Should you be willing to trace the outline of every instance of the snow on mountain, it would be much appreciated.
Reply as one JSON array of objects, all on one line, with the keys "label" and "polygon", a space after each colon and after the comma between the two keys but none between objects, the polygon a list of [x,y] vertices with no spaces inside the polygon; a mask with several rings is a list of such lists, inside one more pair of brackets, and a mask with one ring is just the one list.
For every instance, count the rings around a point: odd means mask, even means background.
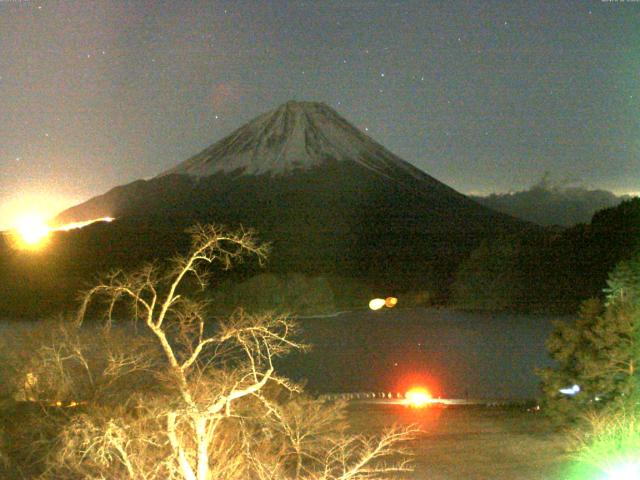
[{"label": "snow on mountain", "polygon": [[246,175],[268,174],[273,176],[284,175],[318,166],[328,161],[353,161],[381,175],[396,179],[394,172],[401,171],[417,179],[438,182],[392,153],[357,129],[332,109],[323,103],[290,101],[256,118],[213,145],[169,170],[158,175],[183,174],[198,177],[206,177],[219,173],[238,173]]}]

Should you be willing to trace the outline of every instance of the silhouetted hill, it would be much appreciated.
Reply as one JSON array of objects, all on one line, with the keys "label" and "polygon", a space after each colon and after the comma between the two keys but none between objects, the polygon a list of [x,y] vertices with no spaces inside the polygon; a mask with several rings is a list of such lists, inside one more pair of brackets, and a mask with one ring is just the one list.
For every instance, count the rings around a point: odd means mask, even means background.
[{"label": "silhouetted hill", "polygon": [[628,259],[640,252],[640,198],[633,198],[615,206],[598,211],[589,223],[557,231],[551,230],[507,237],[485,241],[460,265],[453,288],[453,302],[462,308],[487,310],[554,311],[564,313],[575,313],[581,301],[602,295],[608,275],[619,261]]}]

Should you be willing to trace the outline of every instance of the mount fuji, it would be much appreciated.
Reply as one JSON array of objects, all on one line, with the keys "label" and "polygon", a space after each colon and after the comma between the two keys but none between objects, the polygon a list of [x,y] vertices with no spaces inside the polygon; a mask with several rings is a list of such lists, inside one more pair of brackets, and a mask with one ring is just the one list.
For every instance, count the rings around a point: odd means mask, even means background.
[{"label": "mount fuji", "polygon": [[[59,214],[54,221],[61,224],[109,216],[117,218],[112,226],[122,232],[109,240],[109,251],[119,252],[125,247],[133,259],[169,255],[157,238],[169,238],[168,230],[177,231],[196,222],[211,222],[255,228],[263,239],[273,244],[269,267],[275,271],[326,272],[413,283],[430,271],[451,272],[458,261],[484,238],[501,233],[511,233],[532,227],[525,223],[482,206],[401,159],[360,131],[328,106],[321,103],[291,101],[256,118],[194,156],[153,178],[117,187]],[[134,254],[138,248],[145,251],[142,255]]]}]

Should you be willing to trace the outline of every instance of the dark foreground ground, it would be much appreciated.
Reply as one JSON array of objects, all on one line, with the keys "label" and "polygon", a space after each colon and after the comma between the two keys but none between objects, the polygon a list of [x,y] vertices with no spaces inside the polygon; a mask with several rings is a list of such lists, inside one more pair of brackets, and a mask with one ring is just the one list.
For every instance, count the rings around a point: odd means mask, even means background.
[{"label": "dark foreground ground", "polygon": [[424,432],[410,445],[415,454],[415,471],[409,478],[420,480],[554,480],[575,478],[565,449],[566,437],[550,428],[543,416],[520,408],[468,406],[434,407],[415,409],[399,405],[389,405],[354,403],[349,406],[349,418],[354,431],[372,435],[393,424],[417,424]]}]

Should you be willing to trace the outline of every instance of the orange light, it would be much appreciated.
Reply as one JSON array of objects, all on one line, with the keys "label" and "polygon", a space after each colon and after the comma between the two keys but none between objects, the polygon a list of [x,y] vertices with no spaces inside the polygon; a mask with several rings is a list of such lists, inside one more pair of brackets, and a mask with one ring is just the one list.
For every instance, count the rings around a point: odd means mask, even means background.
[{"label": "orange light", "polygon": [[432,401],[432,397],[426,389],[422,388],[413,388],[406,392],[405,397],[407,404],[413,407],[420,408],[424,407]]},{"label": "orange light", "polygon": [[387,297],[385,300],[385,306],[388,308],[392,308],[398,303],[398,299],[395,297]]}]

